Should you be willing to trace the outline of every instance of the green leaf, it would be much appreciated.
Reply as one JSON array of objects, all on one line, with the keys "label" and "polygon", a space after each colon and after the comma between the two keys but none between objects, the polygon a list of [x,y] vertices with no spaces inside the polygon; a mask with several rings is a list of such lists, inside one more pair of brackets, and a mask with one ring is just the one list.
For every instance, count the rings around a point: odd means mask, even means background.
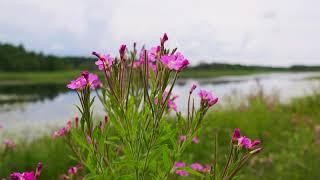
[{"label": "green leaf", "polygon": [[172,163],[170,159],[169,148],[168,150],[167,146],[164,146],[162,151],[163,155],[162,157],[164,165],[164,169],[165,171],[169,171],[171,169]]}]

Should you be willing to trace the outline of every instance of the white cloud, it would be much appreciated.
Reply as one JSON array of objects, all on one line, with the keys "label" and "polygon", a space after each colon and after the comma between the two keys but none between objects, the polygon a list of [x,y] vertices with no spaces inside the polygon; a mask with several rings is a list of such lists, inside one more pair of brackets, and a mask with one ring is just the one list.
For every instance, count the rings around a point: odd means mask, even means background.
[{"label": "white cloud", "polygon": [[169,46],[178,46],[194,64],[202,60],[210,61],[215,60],[219,61],[252,64],[284,65],[297,64],[319,64],[320,54],[320,46],[317,45],[320,40],[320,25],[317,21],[320,19],[319,2],[315,0],[245,0],[241,1],[229,0],[174,0],[153,1],[149,0],[96,0],[92,1],[80,0],[57,0],[53,1],[33,0],[1,0],[0,5],[0,41],[16,43],[22,43],[29,49],[62,55],[87,55],[93,49],[116,52],[119,45],[123,43],[129,44],[133,42],[144,43],[149,46],[158,42],[162,32],[168,32],[170,40]]}]

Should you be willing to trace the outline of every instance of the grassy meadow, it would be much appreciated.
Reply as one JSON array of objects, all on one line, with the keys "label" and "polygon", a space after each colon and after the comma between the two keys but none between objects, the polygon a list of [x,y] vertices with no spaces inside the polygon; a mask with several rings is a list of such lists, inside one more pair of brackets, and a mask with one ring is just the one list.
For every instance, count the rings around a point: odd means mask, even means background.
[{"label": "grassy meadow", "polygon": [[[231,104],[227,107],[215,107],[211,112],[207,114],[203,128],[200,134],[200,143],[191,145],[185,153],[183,161],[189,164],[196,161],[205,164],[213,161],[213,152],[215,132],[218,132],[219,147],[218,150],[220,155],[226,154],[230,137],[234,128],[239,127],[243,134],[254,139],[262,139],[263,152],[249,162],[249,167],[245,167],[240,174],[239,179],[316,179],[320,178],[320,110],[320,94],[316,93],[309,96],[294,99],[288,104],[282,104],[274,97],[266,97],[262,95],[254,95],[247,97],[247,101],[236,106]],[[17,147],[0,158],[0,177],[5,177],[13,171],[33,170],[39,160],[44,163],[42,179],[57,179],[61,174],[66,173],[69,166],[77,164],[69,157],[70,151],[62,139],[51,140],[52,138],[46,136],[29,143],[21,141],[17,143]],[[222,167],[226,157],[219,156],[220,167]]]}]

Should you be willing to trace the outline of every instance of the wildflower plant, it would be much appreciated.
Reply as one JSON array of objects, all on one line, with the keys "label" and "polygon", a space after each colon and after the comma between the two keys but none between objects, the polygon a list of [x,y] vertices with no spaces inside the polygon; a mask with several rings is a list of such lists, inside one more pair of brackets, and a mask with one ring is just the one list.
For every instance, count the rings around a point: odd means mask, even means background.
[{"label": "wildflower plant", "polygon": [[[131,51],[126,45],[120,45],[119,56],[113,57],[109,54],[105,55],[95,52],[91,53],[98,58],[95,63],[103,75],[103,81],[100,81],[97,75],[85,71],[76,79],[70,82],[67,87],[76,91],[81,104],[77,108],[81,114],[80,118],[75,117],[75,123],[68,122],[66,126],[54,133],[53,138],[64,136],[73,153],[73,158],[77,160],[85,170],[87,179],[166,179],[174,175],[186,176],[190,174],[202,177],[213,178],[218,178],[214,164],[202,165],[196,162],[189,167],[183,162],[179,162],[185,149],[192,143],[199,143],[198,134],[207,111],[218,102],[218,98],[208,91],[200,90],[198,94],[201,98],[200,107],[196,109],[193,97],[196,86],[192,86],[189,93],[187,113],[184,117],[175,103],[177,97],[172,92],[180,72],[187,67],[189,62],[176,48],[171,50],[164,46],[169,37],[165,34],[160,40],[160,44],[155,46],[148,50],[143,47],[138,53],[135,42]],[[256,147],[259,143],[237,136],[238,145],[232,140],[232,152],[226,166],[226,170],[218,176],[222,178],[233,178],[233,171],[237,172],[238,165],[234,166],[235,152],[247,148],[250,155],[257,153]],[[103,105],[106,115],[104,120],[93,119],[93,104],[96,99],[92,95],[92,91],[96,91],[97,97]],[[173,121],[169,120],[172,114],[176,115]]]}]

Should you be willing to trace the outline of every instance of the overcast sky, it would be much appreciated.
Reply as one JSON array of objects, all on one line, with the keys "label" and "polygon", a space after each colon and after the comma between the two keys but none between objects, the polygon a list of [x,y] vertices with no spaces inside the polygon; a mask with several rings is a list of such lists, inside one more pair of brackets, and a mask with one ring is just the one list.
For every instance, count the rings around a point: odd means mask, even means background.
[{"label": "overcast sky", "polygon": [[170,41],[168,45],[172,47],[177,46],[190,60],[194,64],[203,61],[211,62],[213,61],[265,65],[316,64],[320,64],[320,0],[160,0],[156,1],[148,0],[40,0],[0,0],[0,42],[8,42],[16,44],[22,44],[29,50],[41,51],[47,54],[66,55],[90,55],[91,50],[96,50],[114,54],[122,42],[131,45],[134,41],[149,46],[158,43],[159,39],[163,32],[167,32]]}]

